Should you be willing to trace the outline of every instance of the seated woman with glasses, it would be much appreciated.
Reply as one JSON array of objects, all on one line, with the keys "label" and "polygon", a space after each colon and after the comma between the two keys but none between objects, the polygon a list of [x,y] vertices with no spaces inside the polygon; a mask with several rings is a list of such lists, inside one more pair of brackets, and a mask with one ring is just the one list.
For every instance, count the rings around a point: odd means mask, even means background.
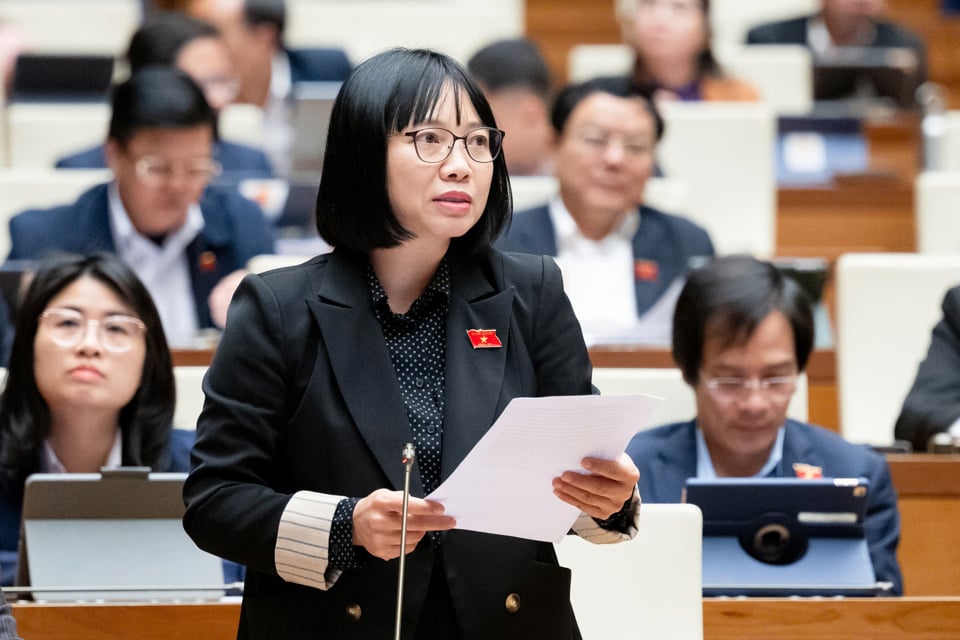
[{"label": "seated woman with glasses", "polygon": [[698,101],[755,101],[759,99],[758,91],[751,85],[724,73],[712,53],[709,20],[709,0],[614,0],[625,42],[635,51],[633,81],[639,88],[658,102],[669,100]]},{"label": "seated woman with glasses", "polygon": [[903,583],[896,555],[900,532],[900,520],[891,475],[885,459],[864,446],[850,444],[829,430],[790,419],[785,415],[799,375],[805,367],[813,345],[813,320],[811,306],[799,284],[780,273],[774,265],[744,256],[720,257],[691,273],[677,301],[673,333],[673,356],[696,397],[697,415],[693,420],[639,432],[626,449],[640,470],[640,493],[645,502],[680,502],[687,478],[750,477],[862,477],[869,480],[866,535],[877,580],[893,582],[893,595],[902,595]]},{"label": "seated woman with glasses", "polygon": [[[549,257],[504,254],[490,246],[511,216],[510,188],[499,131],[484,95],[455,61],[432,51],[394,49],[369,58],[346,80],[333,107],[317,209],[318,233],[336,249],[301,265],[246,277],[237,290],[227,326],[203,385],[207,397],[192,455],[194,467],[184,487],[186,530],[201,548],[248,566],[240,635],[246,638],[385,637],[394,628],[400,555],[407,557],[403,618],[404,637],[422,639],[524,638],[579,639],[569,600],[570,571],[558,566],[551,543],[461,530],[440,503],[423,499],[452,472],[514,397],[590,394],[591,367],[578,322],[563,291],[559,269]],[[615,460],[592,458],[544,483],[549,496],[575,506],[573,532],[595,543],[621,542],[636,534],[636,468],[623,453]],[[404,443],[417,445],[404,547],[401,532]]]},{"label": "seated woman with glasses", "polygon": [[0,399],[0,563],[3,585],[11,585],[16,574],[21,505],[25,481],[30,474],[48,472],[98,472],[103,466],[148,466],[158,471],[186,471],[193,432],[172,429],[175,389],[171,358],[157,311],[149,294],[133,272],[114,256],[98,254],[87,257],[63,256],[39,266],[21,303],[5,388]]},{"label": "seated woman with glasses", "polygon": [[115,88],[105,154],[114,179],[84,192],[73,204],[20,213],[10,221],[11,259],[38,259],[55,250],[83,254],[99,251],[115,252],[134,270],[156,302],[167,338],[173,346],[191,347],[201,330],[223,326],[228,302],[251,257],[275,252],[271,227],[257,206],[234,191],[207,186],[222,168],[212,155],[216,131],[216,116],[197,85],[184,73],[172,67],[149,67],[139,71]]}]

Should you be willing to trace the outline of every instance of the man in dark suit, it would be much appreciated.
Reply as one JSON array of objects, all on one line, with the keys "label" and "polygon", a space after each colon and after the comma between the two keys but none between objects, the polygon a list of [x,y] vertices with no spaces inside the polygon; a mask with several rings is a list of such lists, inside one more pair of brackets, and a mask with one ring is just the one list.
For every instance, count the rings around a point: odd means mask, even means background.
[{"label": "man in dark suit", "polygon": [[[809,47],[814,55],[815,66],[825,64],[844,48],[896,48],[912,51],[912,60],[903,60],[903,66],[912,68],[911,83],[914,88],[926,80],[926,56],[924,43],[919,36],[900,26],[882,19],[884,0],[822,0],[821,13],[760,25],[750,30],[747,35],[747,44],[797,44]],[[826,100],[850,97],[867,87],[856,87],[856,79],[852,77],[849,82],[815,81],[815,99]],[[899,98],[895,95],[888,95],[892,88],[883,84],[882,76],[863,78],[878,95]]]},{"label": "man in dark suit", "polygon": [[21,213],[10,221],[11,249],[8,259],[36,259],[55,251],[87,253],[95,251],[115,251],[141,277],[158,306],[168,340],[175,345],[189,344],[201,328],[223,325],[229,300],[251,256],[274,252],[271,229],[257,205],[235,193],[206,187],[221,167],[211,156],[216,117],[197,85],[184,73],[171,67],[152,67],[140,71],[115,89],[105,158],[115,177],[111,183],[93,187],[71,205]]},{"label": "man in dark suit", "polygon": [[916,451],[931,449],[931,438],[940,434],[947,434],[955,440],[960,439],[960,287],[955,287],[947,292],[942,304],[943,317],[933,330],[931,342],[926,358],[920,364],[916,378],[905,400],[895,427],[895,438],[910,441]]},{"label": "man in dark suit", "polygon": [[[189,75],[201,88],[210,106],[218,113],[233,101],[236,95],[238,82],[229,51],[220,34],[212,25],[179,12],[158,12],[150,17],[133,35],[126,54],[131,74],[154,65],[175,66]],[[213,142],[213,156],[221,165],[224,175],[231,180],[247,178],[269,178],[273,176],[273,169],[266,155],[261,149],[219,139]],[[105,168],[107,164],[103,144],[59,159],[56,168]]]},{"label": "man in dark suit", "polygon": [[624,78],[601,78],[563,88],[556,98],[550,117],[558,139],[554,161],[560,196],[547,206],[515,214],[511,227],[498,244],[504,250],[556,256],[564,271],[565,286],[589,341],[668,343],[673,306],[692,257],[715,254],[707,232],[689,220],[641,205],[645,185],[653,170],[656,144],[663,132],[663,122],[650,101],[641,95]]},{"label": "man in dark suit", "polygon": [[352,66],[344,51],[338,48],[290,49],[284,46],[283,35],[286,22],[286,9],[284,0],[192,0],[187,7],[190,14],[214,24],[224,36],[240,75],[240,81],[237,102],[256,105],[264,109],[266,133],[265,147],[277,174],[286,175],[292,170],[290,154],[294,134],[290,124],[294,84],[305,82],[341,82],[350,74]]},{"label": "man in dark suit", "polygon": [[863,477],[870,481],[865,529],[876,579],[893,583],[893,594],[902,594],[902,579],[896,556],[900,525],[894,488],[886,460],[866,447],[851,444],[826,429],[786,418],[786,411],[813,345],[813,322],[810,304],[798,284],[780,273],[773,265],[743,255],[721,258],[691,273],[677,303],[673,335],[673,356],[696,397],[697,415],[694,420],[642,431],[633,438],[626,450],[641,472],[639,485],[642,499],[648,502],[680,502],[686,478],[747,477]]}]

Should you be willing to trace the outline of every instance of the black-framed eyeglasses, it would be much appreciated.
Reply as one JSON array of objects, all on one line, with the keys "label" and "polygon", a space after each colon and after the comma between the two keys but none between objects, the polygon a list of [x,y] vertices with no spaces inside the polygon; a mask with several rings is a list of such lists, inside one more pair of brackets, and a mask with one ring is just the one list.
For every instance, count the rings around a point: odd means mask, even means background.
[{"label": "black-framed eyeglasses", "polygon": [[430,127],[404,133],[391,134],[412,137],[417,155],[421,161],[429,163],[440,163],[447,159],[452,151],[454,144],[459,140],[463,140],[467,155],[476,162],[487,163],[494,161],[499,155],[501,151],[504,132],[498,129],[490,127],[482,127],[469,131],[462,137],[444,128]]}]

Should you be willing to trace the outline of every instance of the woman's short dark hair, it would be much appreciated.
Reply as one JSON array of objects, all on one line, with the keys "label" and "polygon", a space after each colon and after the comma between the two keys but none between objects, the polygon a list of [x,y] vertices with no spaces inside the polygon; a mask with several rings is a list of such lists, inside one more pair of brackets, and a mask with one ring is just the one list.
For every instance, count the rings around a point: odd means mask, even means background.
[{"label": "woman's short dark hair", "polygon": [[112,109],[108,137],[123,146],[140,130],[150,128],[181,129],[207,125],[212,133],[216,135],[216,115],[207,102],[202,91],[188,75],[176,68],[164,66],[152,66],[141,69],[114,89],[112,99]]},{"label": "woman's short dark hair", "polygon": [[747,342],[759,324],[772,312],[779,311],[786,317],[792,328],[798,370],[802,371],[806,365],[813,345],[814,327],[810,301],[800,285],[794,280],[784,275],[772,264],[749,256],[738,255],[717,258],[692,271],[678,299],[673,318],[673,355],[687,382],[692,385],[696,384],[702,363],[704,345],[708,336],[721,339],[724,348]]},{"label": "woman's short dark hair", "polygon": [[[390,206],[387,190],[387,137],[414,122],[428,121],[446,87],[453,87],[458,118],[465,100],[469,100],[484,126],[496,127],[495,119],[484,95],[462,67],[450,57],[433,51],[418,49],[392,49],[374,56],[358,66],[343,84],[332,111],[317,204],[316,220],[319,233],[330,245],[363,252],[395,246],[412,237],[411,233],[400,224]],[[509,179],[502,152],[494,162],[492,181],[486,207],[479,221],[464,236],[452,239],[451,250],[470,253],[492,244],[509,221],[512,208]]]},{"label": "woman's short dark hair", "polygon": [[660,140],[664,131],[664,122],[661,116],[648,96],[637,88],[629,79],[619,76],[611,76],[594,78],[580,83],[571,84],[563,88],[556,96],[551,111],[551,122],[557,134],[562,134],[565,126],[572,113],[581,102],[595,93],[605,93],[621,98],[639,100],[654,120],[656,140]]},{"label": "woman's short dark hair", "polygon": [[178,55],[185,45],[197,39],[204,38],[220,39],[220,35],[216,28],[208,23],[177,11],[163,11],[150,16],[132,36],[126,55],[131,74],[143,68],[156,65],[167,66],[175,66]]},{"label": "woman's short dark hair", "polygon": [[64,255],[53,257],[39,266],[20,304],[5,389],[0,397],[0,489],[9,496],[21,497],[26,477],[40,470],[43,444],[50,432],[50,408],[37,387],[34,369],[34,343],[40,316],[53,298],[69,285],[81,278],[92,278],[109,288],[127,304],[145,325],[145,358],[139,387],[130,402],[121,409],[119,418],[122,435],[122,464],[165,469],[169,462],[169,443],[175,404],[175,387],[171,357],[158,312],[149,293],[133,271],[112,254],[95,254],[87,256]]}]

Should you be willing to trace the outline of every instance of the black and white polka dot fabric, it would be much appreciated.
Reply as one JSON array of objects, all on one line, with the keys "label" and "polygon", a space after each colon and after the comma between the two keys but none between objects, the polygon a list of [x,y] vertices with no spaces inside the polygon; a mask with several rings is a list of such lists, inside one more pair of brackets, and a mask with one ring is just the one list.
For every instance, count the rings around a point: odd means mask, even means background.
[{"label": "black and white polka dot fabric", "polygon": [[444,405],[445,328],[450,292],[449,265],[444,259],[423,293],[414,302],[406,314],[396,314],[389,307],[387,297],[372,268],[368,266],[367,275],[376,317],[380,323],[401,390],[411,428],[411,434],[416,450],[416,459],[425,492],[430,493],[439,485]]}]

